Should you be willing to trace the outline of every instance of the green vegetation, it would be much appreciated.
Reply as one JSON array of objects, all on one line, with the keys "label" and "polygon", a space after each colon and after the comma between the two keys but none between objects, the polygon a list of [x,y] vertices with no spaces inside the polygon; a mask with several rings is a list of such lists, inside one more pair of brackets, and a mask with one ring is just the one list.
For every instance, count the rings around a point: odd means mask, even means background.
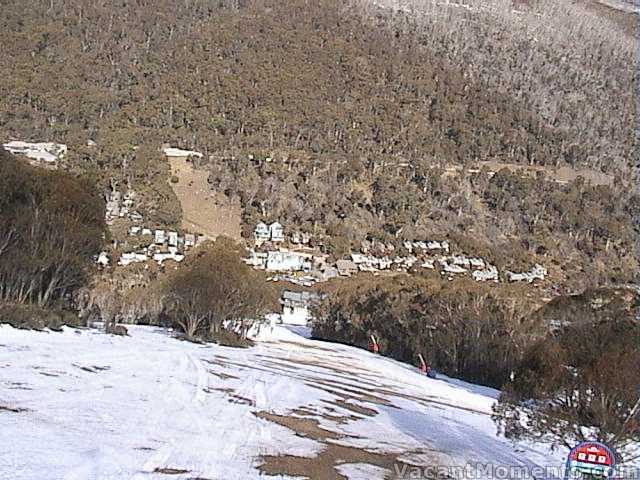
[{"label": "green vegetation", "polygon": [[[640,372],[640,326],[638,322],[637,293],[629,290],[614,291],[597,291],[564,300],[564,304],[580,305],[581,315],[563,315],[557,305],[550,305],[539,312],[540,317],[560,323],[554,331],[529,346],[520,365],[515,371],[514,379],[506,384],[496,411],[496,419],[508,437],[535,439],[545,438],[572,447],[573,439],[586,440],[596,438],[622,450],[628,443],[640,441],[640,417],[632,415],[632,408],[639,400]],[[588,433],[578,426],[592,427],[594,431]],[[532,409],[532,399],[537,407]]]},{"label": "green vegetation", "polygon": [[95,187],[85,180],[66,173],[35,168],[0,151],[0,246],[0,302],[11,304],[32,304],[42,308],[57,306],[61,308],[70,306],[73,295],[89,281],[94,257],[103,245],[105,233],[104,202]]},{"label": "green vegetation", "polygon": [[[572,1],[542,0],[516,3],[471,1],[472,10],[418,1],[408,13],[372,6],[371,2],[305,1],[196,1],[114,2],[11,0],[3,4],[3,28],[0,33],[7,73],[0,78],[0,137],[45,138],[70,144],[67,167],[91,172],[102,188],[112,180],[141,192],[143,213],[150,223],[176,225],[181,213],[169,184],[168,165],[158,149],[163,142],[204,152],[200,166],[210,169],[212,187],[242,202],[246,234],[259,218],[277,219],[290,228],[305,228],[335,251],[342,251],[368,237],[387,241],[445,236],[481,251],[491,250],[494,261],[515,267],[539,261],[551,267],[557,281],[572,291],[604,283],[629,281],[638,266],[633,251],[632,218],[640,203],[632,185],[634,105],[634,50],[632,22]],[[579,181],[566,186],[506,173],[490,180],[484,174],[443,176],[444,166],[475,167],[484,161],[544,167],[548,179],[557,165],[606,173],[618,179],[598,188]]]},{"label": "green vegetation", "polygon": [[163,292],[167,316],[185,335],[187,339],[192,340],[199,338],[234,344],[234,336],[230,331],[236,331],[241,338],[246,338],[246,332],[253,319],[258,319],[276,307],[278,297],[276,289],[266,282],[262,274],[251,269],[242,262],[242,249],[232,240],[222,237],[211,244],[205,244],[182,265],[168,276]]}]

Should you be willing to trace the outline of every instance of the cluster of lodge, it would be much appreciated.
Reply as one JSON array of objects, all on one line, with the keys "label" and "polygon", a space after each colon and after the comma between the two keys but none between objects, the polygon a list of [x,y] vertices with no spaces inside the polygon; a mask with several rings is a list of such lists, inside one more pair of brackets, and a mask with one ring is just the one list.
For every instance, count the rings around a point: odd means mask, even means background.
[{"label": "cluster of lodge", "polygon": [[[134,263],[145,262],[149,260],[154,260],[161,266],[166,260],[171,260],[177,262],[181,262],[185,256],[184,252],[199,245],[207,239],[204,235],[191,233],[186,233],[183,235],[176,231],[167,231],[159,229],[153,230],[138,226],[133,226],[129,228],[129,235],[135,237],[147,237],[149,241],[147,245],[134,251],[126,252],[122,253],[118,261],[118,265],[125,266]],[[107,252],[102,252],[98,257],[97,262],[103,266],[108,266],[110,262]]]},{"label": "cluster of lodge", "polygon": [[143,216],[138,212],[133,209],[136,196],[135,192],[130,190],[123,194],[119,191],[113,189],[109,194],[107,198],[105,214],[107,224],[111,225],[115,219],[122,218],[126,218],[134,222],[138,223],[143,221]]},{"label": "cluster of lodge", "polygon": [[[482,258],[450,253],[450,244],[446,241],[426,241],[404,242],[403,246],[408,255],[397,255],[394,246],[374,241],[363,242],[360,253],[351,253],[348,258],[330,262],[328,255],[309,247],[310,236],[306,234],[296,234],[291,236],[289,249],[281,245],[286,239],[282,225],[277,222],[268,225],[262,223],[258,224],[254,232],[256,248],[250,250],[245,263],[255,268],[275,273],[270,279],[277,281],[284,281],[305,286],[310,286],[318,282],[323,282],[339,276],[348,277],[359,272],[369,272],[375,274],[383,272],[411,272],[420,269],[436,270],[451,280],[456,275],[469,274],[475,281],[484,282],[488,281],[499,282],[501,278],[498,269]],[[530,271],[517,273],[508,271],[504,272],[504,277],[510,281],[524,281],[531,283],[536,280],[544,280],[547,274],[546,268],[536,264]],[[273,244],[279,244],[276,248]]]},{"label": "cluster of lodge", "polygon": [[285,241],[284,230],[283,226],[278,222],[274,222],[269,225],[259,222],[254,230],[254,237],[255,245],[258,247],[268,242],[281,243]]}]

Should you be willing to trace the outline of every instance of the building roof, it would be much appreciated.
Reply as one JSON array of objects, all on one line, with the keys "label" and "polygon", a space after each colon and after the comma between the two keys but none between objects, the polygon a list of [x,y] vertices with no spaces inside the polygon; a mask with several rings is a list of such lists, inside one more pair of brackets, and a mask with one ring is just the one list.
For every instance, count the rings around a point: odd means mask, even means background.
[{"label": "building roof", "polygon": [[320,298],[318,294],[311,292],[304,292],[284,291],[282,295],[282,300],[287,300],[301,302],[316,300]]},{"label": "building roof", "polygon": [[195,151],[184,150],[177,148],[171,147],[167,147],[163,149],[164,154],[168,157],[189,157],[193,156],[201,158],[204,157],[202,153]]}]

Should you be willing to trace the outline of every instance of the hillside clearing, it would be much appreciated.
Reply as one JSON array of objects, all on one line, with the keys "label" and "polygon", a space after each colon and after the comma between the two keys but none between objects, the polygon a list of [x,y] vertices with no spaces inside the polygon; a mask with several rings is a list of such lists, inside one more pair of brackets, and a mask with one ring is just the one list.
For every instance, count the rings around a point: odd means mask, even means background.
[{"label": "hillside clearing", "polygon": [[178,179],[177,183],[171,182],[172,187],[181,204],[183,213],[182,228],[188,231],[201,233],[211,239],[221,235],[240,240],[240,211],[239,206],[232,204],[226,200],[221,200],[212,193],[207,181],[208,171],[195,169],[192,163],[183,157],[170,157],[171,175]]}]

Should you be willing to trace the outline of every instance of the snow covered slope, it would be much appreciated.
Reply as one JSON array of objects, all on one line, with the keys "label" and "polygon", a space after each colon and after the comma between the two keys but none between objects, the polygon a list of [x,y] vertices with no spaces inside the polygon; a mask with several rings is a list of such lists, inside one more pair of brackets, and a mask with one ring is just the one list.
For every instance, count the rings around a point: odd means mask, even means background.
[{"label": "snow covered slope", "polygon": [[[249,350],[187,343],[171,337],[168,331],[151,327],[129,327],[130,337],[109,336],[96,331],[65,329],[63,333],[23,331],[0,325],[0,480],[135,480],[172,479],[245,480],[257,478],[370,479],[413,477],[416,467],[457,466],[479,463],[510,466],[561,464],[564,451],[550,455],[544,447],[514,446],[496,436],[490,413],[497,391],[447,379],[432,380],[420,375],[415,369],[358,349],[308,340],[279,326],[259,333],[262,341]],[[473,478],[488,476],[487,469]]]}]

